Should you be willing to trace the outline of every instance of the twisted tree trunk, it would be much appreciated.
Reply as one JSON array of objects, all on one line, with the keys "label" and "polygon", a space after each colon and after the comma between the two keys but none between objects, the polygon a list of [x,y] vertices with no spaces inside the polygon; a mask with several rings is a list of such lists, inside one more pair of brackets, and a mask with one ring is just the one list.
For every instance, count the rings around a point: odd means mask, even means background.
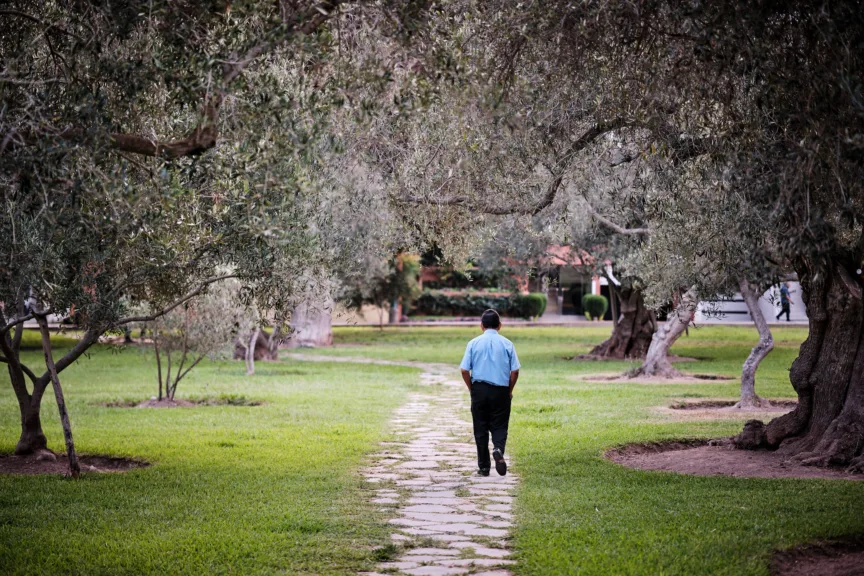
[{"label": "twisted tree trunk", "polygon": [[620,305],[620,314],[613,313],[614,325],[612,334],[609,338],[590,351],[589,355],[613,359],[644,358],[651,344],[653,336],[657,328],[657,323],[655,314],[645,306],[644,300],[641,290],[633,288],[615,288],[613,292],[613,301],[617,300]]},{"label": "twisted tree trunk", "polygon": [[293,312],[291,320],[292,334],[288,341],[288,347],[312,348],[333,346],[332,319],[333,299],[328,297],[323,303],[316,303],[308,301],[302,302]]},{"label": "twisted tree trunk", "polygon": [[41,414],[40,405],[33,406],[28,404],[21,411],[21,434],[15,448],[15,454],[22,455],[35,453],[47,449],[47,439],[42,429],[41,422]]},{"label": "twisted tree trunk", "polygon": [[810,332],[790,370],[790,380],[798,395],[798,405],[795,410],[771,421],[768,425],[756,420],[748,420],[741,434],[733,439],[737,447],[746,449],[769,448],[793,457],[810,466],[845,465],[851,471],[864,472],[864,332],[864,303],[862,299],[864,281],[857,271],[857,262],[834,263],[823,267],[800,263],[797,267],[809,320]]},{"label": "twisted tree trunk", "polygon": [[[47,440],[41,426],[41,401],[48,384],[52,382],[50,370],[38,377],[20,361],[20,342],[24,327],[20,325],[15,330],[15,337],[10,337],[8,331],[0,335],[0,350],[4,361],[7,365],[11,383],[18,402],[21,421],[21,434],[14,453],[21,455],[38,452],[47,448]],[[89,330],[69,352],[55,364],[55,372],[59,373],[89,349],[92,344],[97,341],[101,332]],[[32,393],[28,391],[25,380],[25,376],[32,381]]]},{"label": "twisted tree trunk", "polygon": [[741,383],[741,396],[739,401],[733,408],[745,410],[750,409],[769,408],[770,404],[767,400],[760,398],[755,391],[755,375],[761,361],[773,350],[774,344],[772,334],[758,304],[759,294],[745,278],[741,278],[739,282],[740,290],[760,337],[759,341],[752,349],[742,368]]},{"label": "twisted tree trunk", "polygon": [[[18,400],[21,423],[21,434],[14,453],[19,455],[35,453],[47,448],[47,439],[42,429],[41,420],[41,401],[33,402],[33,396],[27,391],[24,368],[18,359],[18,351],[9,346],[3,346],[3,351],[9,360],[8,369],[12,385]],[[34,390],[39,384],[38,380],[33,382]],[[18,328],[23,331],[23,326]],[[4,344],[9,344],[8,340]]]},{"label": "twisted tree trunk", "polygon": [[694,318],[698,302],[695,289],[691,288],[683,294],[678,305],[674,311],[670,313],[666,322],[657,329],[653,336],[643,364],[637,368],[627,373],[628,377],[647,376],[661,378],[672,378],[684,376],[667,360],[670,348],[685,331]]}]

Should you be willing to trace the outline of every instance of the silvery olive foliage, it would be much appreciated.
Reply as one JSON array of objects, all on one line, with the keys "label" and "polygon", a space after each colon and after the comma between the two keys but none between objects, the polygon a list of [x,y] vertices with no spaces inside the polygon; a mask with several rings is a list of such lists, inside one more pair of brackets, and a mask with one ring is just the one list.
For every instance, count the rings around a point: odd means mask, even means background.
[{"label": "silvery olive foliage", "polygon": [[[234,277],[210,285],[204,293],[152,321],[143,323],[139,326],[153,343],[157,359],[158,400],[163,400],[163,384],[165,399],[174,400],[179,382],[205,358],[217,359],[230,358],[233,353],[235,339],[238,335],[247,334],[260,324],[261,319],[257,309],[245,296],[241,282]],[[145,304],[140,311],[144,316],[153,311]]]},{"label": "silvery olive foliage", "polygon": [[[382,43],[400,47],[423,22],[423,5],[354,4],[337,1],[256,3],[170,1],[93,3],[49,1],[7,2],[0,8],[2,68],[0,72],[0,192],[2,196],[0,274],[0,354],[7,363],[22,416],[21,453],[44,448],[39,411],[49,372],[35,372],[20,362],[21,322],[35,314],[76,312],[84,337],[57,361],[58,373],[72,364],[107,331],[176,310],[211,285],[232,276],[242,283],[248,300],[277,324],[286,324],[292,309],[333,270],[336,238],[324,239],[317,219],[327,192],[318,177],[323,160],[340,148],[338,135],[328,127],[333,110],[359,121],[380,103],[381,90],[389,85],[388,59],[377,57],[352,58],[347,41],[355,29],[380,35]],[[128,306],[146,302],[154,314],[138,315]]]},{"label": "silvery olive foliage", "polygon": [[[815,263],[835,249],[847,254],[847,268],[860,263],[861,199],[860,186],[861,106],[858,53],[860,13],[854,2],[817,5],[759,3],[745,8],[729,1],[692,6],[664,0],[638,3],[602,2],[459,3],[448,14],[459,76],[421,116],[388,119],[375,152],[391,163],[391,194],[395,201],[418,205],[414,218],[437,241],[458,243],[460,253],[471,252],[464,242],[482,240],[484,223],[493,227],[523,225],[565,239],[575,224],[577,235],[604,217],[622,229],[644,228],[652,233],[624,237],[627,272],[652,285],[650,296],[655,305],[668,300],[671,292],[696,285],[703,298],[727,294],[742,273],[761,283],[793,267],[796,257]],[[594,245],[610,245],[601,233]],[[606,163],[605,175],[591,168]]]},{"label": "silvery olive foliage", "polygon": [[[634,187],[640,200],[633,215],[622,209],[619,224],[603,214],[591,216],[624,235],[644,236],[622,261],[628,273],[647,281],[654,304],[678,293],[684,303],[733,291],[733,279],[759,284],[793,268],[801,281],[811,331],[789,373],[800,402],[795,410],[766,424],[752,420],[734,442],[741,448],[776,448],[811,465],[845,464],[852,471],[864,471],[864,408],[864,298],[864,13],[859,2],[677,2],[672,0],[556,2],[461,2],[448,12],[453,38],[459,38],[460,69],[474,90],[464,103],[459,88],[439,100],[442,117],[420,118],[417,134],[433,134],[430,147],[404,145],[417,156],[401,162],[415,178],[394,186],[393,198],[422,206],[419,218],[436,238],[446,239],[440,228],[515,225],[547,211],[560,213],[569,170],[579,170],[578,159],[605,136],[628,137],[650,171],[641,182],[626,182],[615,191]],[[633,224],[649,233],[633,234]]]}]

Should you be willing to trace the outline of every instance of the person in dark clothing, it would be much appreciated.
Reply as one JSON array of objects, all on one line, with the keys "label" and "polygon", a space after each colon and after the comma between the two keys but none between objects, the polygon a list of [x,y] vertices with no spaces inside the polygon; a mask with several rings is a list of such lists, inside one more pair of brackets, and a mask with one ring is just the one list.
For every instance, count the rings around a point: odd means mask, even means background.
[{"label": "person in dark clothing", "polygon": [[780,313],[775,317],[779,321],[781,316],[785,313],[788,323],[790,320],[790,307],[791,303],[789,285],[788,281],[782,285],[780,291],[780,295],[781,309]]},{"label": "person in dark clothing", "polygon": [[503,476],[508,471],[504,456],[513,391],[519,375],[520,364],[512,343],[498,333],[502,324],[498,313],[492,309],[483,313],[481,320],[482,335],[469,342],[460,366],[463,379],[470,392],[474,435],[477,447],[479,475],[488,476],[491,466],[489,447],[489,438],[491,434],[496,471]]}]

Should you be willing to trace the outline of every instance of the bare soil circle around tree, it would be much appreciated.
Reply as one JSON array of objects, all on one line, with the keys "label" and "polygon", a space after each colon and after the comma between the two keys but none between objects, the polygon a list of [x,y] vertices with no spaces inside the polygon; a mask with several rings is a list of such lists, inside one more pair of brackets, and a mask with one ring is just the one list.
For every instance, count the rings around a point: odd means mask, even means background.
[{"label": "bare soil circle around tree", "polygon": [[774,576],[856,576],[864,573],[864,537],[849,538],[812,543],[776,552],[770,566],[770,573]]},{"label": "bare soil circle around tree", "polygon": [[[568,360],[579,361],[596,361],[600,362],[607,361],[611,362],[632,361],[637,361],[641,363],[644,358],[640,358],[630,357],[621,359],[597,354],[586,353],[570,357],[564,357]],[[711,358],[698,357],[687,357],[671,354],[666,357],[671,363],[688,362],[696,362],[710,359]]]},{"label": "bare soil circle around tree", "polygon": [[665,471],[698,476],[723,476],[743,478],[784,478],[864,480],[864,475],[847,473],[843,468],[826,468],[802,465],[796,461],[772,451],[762,450],[755,451],[734,449],[729,439],[712,440],[686,440],[632,444],[607,450],[604,455],[610,460],[626,467],[643,470]]},{"label": "bare soil circle around tree", "polygon": [[649,385],[705,384],[706,383],[726,383],[734,381],[734,377],[710,374],[685,374],[681,377],[667,378],[660,378],[652,376],[639,376],[633,377],[617,372],[611,373],[607,372],[603,373],[574,375],[570,378],[582,381],[589,382],[624,383],[635,383]]},{"label": "bare soil circle around tree", "polygon": [[[69,470],[68,457],[64,454],[56,454],[46,450],[27,455],[20,455],[4,454],[0,455],[0,474],[21,475],[67,475]],[[79,455],[78,459],[82,474],[95,473],[118,473],[151,466],[147,462],[131,458],[93,455]]]},{"label": "bare soil circle around tree", "polygon": [[760,419],[767,421],[793,410],[797,405],[797,401],[788,399],[768,399],[769,405],[756,408],[735,408],[738,399],[722,398],[684,398],[673,400],[668,406],[658,406],[653,409],[657,412],[669,416],[676,420],[709,420],[732,419]]},{"label": "bare soil circle around tree", "polygon": [[259,400],[249,399],[241,395],[224,395],[224,396],[183,399],[172,399],[164,398],[160,400],[153,398],[144,401],[134,400],[120,400],[96,403],[98,406],[110,408],[186,408],[206,406],[260,406],[265,405],[265,402]]}]

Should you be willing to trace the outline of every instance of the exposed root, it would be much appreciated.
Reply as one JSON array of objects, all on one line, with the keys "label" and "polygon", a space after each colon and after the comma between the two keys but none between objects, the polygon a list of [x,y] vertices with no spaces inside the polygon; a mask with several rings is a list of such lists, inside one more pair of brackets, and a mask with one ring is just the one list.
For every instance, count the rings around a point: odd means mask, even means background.
[{"label": "exposed root", "polygon": [[743,399],[732,406],[731,409],[745,411],[759,411],[773,408],[771,402],[756,395],[753,398]]},{"label": "exposed root", "polygon": [[625,372],[624,377],[629,378],[645,377],[659,379],[666,379],[685,378],[684,374],[669,364],[659,366],[652,368],[647,367],[644,365]]},{"label": "exposed root", "polygon": [[831,458],[829,455],[812,452],[805,452],[795,456],[794,459],[800,462],[803,466],[828,467],[831,463]]},{"label": "exposed root", "polygon": [[734,446],[739,449],[754,450],[765,448],[767,444],[766,437],[766,426],[761,420],[749,420],[745,423],[743,431],[732,439]]},{"label": "exposed root", "polygon": [[852,473],[857,473],[859,474],[864,473],[864,454],[852,460],[849,464],[847,468],[847,472]]}]

